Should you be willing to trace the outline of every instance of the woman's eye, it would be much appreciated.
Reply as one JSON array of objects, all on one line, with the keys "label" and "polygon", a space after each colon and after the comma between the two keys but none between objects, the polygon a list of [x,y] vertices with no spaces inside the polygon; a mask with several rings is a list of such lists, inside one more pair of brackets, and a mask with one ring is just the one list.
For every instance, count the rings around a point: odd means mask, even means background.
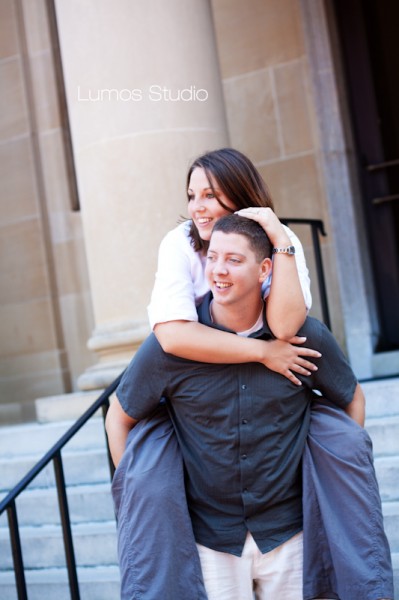
[{"label": "woman's eye", "polygon": [[206,196],[207,199],[211,199],[215,198],[215,195],[212,193],[207,193]]},{"label": "woman's eye", "polygon": [[188,201],[191,202],[189,201],[193,200],[194,196],[192,195],[188,195]]}]

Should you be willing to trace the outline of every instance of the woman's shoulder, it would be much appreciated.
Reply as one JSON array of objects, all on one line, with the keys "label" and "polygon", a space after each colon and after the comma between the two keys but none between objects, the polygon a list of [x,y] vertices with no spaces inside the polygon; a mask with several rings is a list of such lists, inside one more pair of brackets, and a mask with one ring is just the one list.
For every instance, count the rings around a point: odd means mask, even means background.
[{"label": "woman's shoulder", "polygon": [[192,248],[190,234],[190,229],[191,221],[186,221],[181,223],[167,233],[164,237],[161,243],[161,247],[164,246],[176,246],[182,248]]}]

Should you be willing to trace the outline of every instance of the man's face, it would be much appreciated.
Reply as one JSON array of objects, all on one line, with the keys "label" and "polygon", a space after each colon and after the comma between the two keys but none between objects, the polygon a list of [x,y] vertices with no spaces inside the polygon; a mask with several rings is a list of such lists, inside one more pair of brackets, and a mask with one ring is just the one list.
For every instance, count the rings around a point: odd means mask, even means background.
[{"label": "man's face", "polygon": [[216,231],[212,235],[207,255],[205,274],[214,298],[214,301],[221,305],[228,305],[255,301],[259,302],[261,285],[271,270],[271,260],[267,258],[260,263],[245,236],[233,233],[226,234],[220,231]]}]

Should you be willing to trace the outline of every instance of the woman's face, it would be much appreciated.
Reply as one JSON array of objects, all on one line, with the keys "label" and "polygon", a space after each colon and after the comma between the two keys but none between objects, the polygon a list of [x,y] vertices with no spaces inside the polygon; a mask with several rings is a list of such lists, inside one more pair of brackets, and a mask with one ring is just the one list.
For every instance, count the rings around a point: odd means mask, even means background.
[{"label": "woman's face", "polygon": [[[217,183],[213,178],[210,183],[204,170],[197,166],[193,171],[190,178],[188,192],[188,213],[198,230],[200,237],[206,241],[210,240],[211,235],[214,224],[223,216],[230,213],[219,203],[218,198],[226,206],[233,210],[237,210],[235,206],[218,187]],[[215,194],[209,184],[212,183]]]}]

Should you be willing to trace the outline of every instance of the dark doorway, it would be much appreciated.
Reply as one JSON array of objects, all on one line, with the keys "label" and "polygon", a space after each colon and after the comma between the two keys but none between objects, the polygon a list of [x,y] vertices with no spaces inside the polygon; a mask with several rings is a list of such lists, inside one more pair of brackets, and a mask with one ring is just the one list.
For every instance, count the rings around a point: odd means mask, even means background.
[{"label": "dark doorway", "polygon": [[386,351],[399,348],[399,2],[395,0],[334,0],[348,89],[353,130],[356,146],[363,208],[368,237],[379,316],[380,334],[377,351]]}]

